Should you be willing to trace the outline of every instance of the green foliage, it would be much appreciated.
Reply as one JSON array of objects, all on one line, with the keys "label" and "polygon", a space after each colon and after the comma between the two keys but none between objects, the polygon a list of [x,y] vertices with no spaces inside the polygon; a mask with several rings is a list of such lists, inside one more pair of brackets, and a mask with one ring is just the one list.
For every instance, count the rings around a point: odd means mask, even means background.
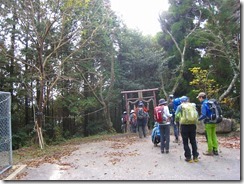
[{"label": "green foliage", "polygon": [[194,79],[190,82],[190,86],[191,85],[195,87],[195,90],[192,90],[196,93],[198,93],[202,91],[206,92],[208,95],[208,97],[215,97],[216,99],[216,94],[217,94],[219,90],[219,86],[214,79],[211,79],[209,75],[210,75],[210,71],[204,70],[203,70],[199,67],[195,67],[193,68],[189,68],[189,69],[192,73],[194,77]]},{"label": "green foliage", "polygon": [[95,121],[90,121],[87,127],[88,136],[89,135],[94,135],[99,134],[103,132],[106,132],[106,129],[105,129],[103,121],[99,120],[101,121],[97,120],[93,120]]},{"label": "green foliage", "polygon": [[28,137],[26,133],[27,132],[20,132],[20,133],[12,135],[12,146],[13,150],[19,149],[20,148],[24,146],[25,144],[26,146],[26,142]]},{"label": "green foliage", "polygon": [[160,85],[160,81],[158,77],[158,65],[161,61],[163,56],[163,52],[157,43],[156,40],[150,37],[144,37],[139,33],[129,30],[125,30],[121,35],[119,42],[120,48],[118,58],[119,75],[116,84],[119,88],[123,90],[144,89],[148,89],[157,87]]},{"label": "green foliage", "polygon": [[18,148],[29,146],[33,143],[29,140],[32,140],[33,135],[29,134],[28,133],[24,127],[23,129],[20,129],[16,134],[15,132],[12,136],[12,146],[13,150],[20,149]]},{"label": "green foliage", "polygon": [[53,141],[56,142],[60,142],[65,140],[63,136],[63,130],[61,126],[57,125],[55,126],[54,127],[54,134]]}]

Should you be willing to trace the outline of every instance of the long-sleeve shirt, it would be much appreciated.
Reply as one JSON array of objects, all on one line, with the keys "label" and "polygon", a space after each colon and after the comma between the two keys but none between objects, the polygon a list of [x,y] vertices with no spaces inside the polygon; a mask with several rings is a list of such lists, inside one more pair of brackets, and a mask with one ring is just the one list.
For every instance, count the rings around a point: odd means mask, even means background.
[{"label": "long-sleeve shirt", "polygon": [[169,113],[169,109],[168,106],[164,106],[164,117],[165,115],[167,120],[166,124],[170,124],[170,119],[168,118],[172,117],[172,114]]},{"label": "long-sleeve shirt", "polygon": [[209,100],[207,99],[206,99],[203,101],[202,101],[201,105],[202,103],[201,108],[201,114],[199,118],[197,119],[200,121],[204,119],[205,119],[205,123],[207,120],[209,115],[207,101]]}]

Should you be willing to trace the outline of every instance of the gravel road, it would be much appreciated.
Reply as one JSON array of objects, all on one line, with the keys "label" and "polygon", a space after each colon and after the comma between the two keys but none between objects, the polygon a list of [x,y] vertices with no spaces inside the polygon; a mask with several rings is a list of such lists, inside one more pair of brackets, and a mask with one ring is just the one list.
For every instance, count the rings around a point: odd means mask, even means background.
[{"label": "gravel road", "polygon": [[62,157],[60,161],[56,163],[44,163],[37,167],[27,167],[25,171],[19,179],[20,180],[94,180],[128,180],[132,181],[137,180],[173,180],[177,181],[186,180],[226,180],[230,181],[235,180],[241,180],[240,172],[241,164],[240,148],[233,148],[227,147],[220,143],[219,147],[220,151],[219,156],[206,156],[201,153],[206,150],[207,146],[204,136],[197,136],[198,146],[198,150],[200,154],[199,162],[195,163],[187,163],[184,159],[183,145],[171,142],[175,139],[171,135],[170,150],[170,154],[161,154],[159,145],[155,148],[149,136],[140,140],[137,134],[126,134],[122,136],[112,137],[105,140],[87,143],[83,143],[77,146],[77,150],[68,156]]}]

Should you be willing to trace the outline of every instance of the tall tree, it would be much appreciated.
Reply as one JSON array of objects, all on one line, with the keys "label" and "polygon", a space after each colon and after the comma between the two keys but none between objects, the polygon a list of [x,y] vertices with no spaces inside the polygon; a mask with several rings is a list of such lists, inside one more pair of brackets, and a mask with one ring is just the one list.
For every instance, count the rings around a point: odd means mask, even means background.
[{"label": "tall tree", "polygon": [[158,74],[157,72],[158,66],[163,57],[164,53],[157,43],[155,38],[148,36],[144,36],[139,32],[125,28],[119,38],[118,47],[119,48],[118,53],[118,62],[119,72],[118,79],[116,84],[120,90],[131,90],[144,89],[155,88],[159,86],[160,82],[158,78]]},{"label": "tall tree", "polygon": [[[21,43],[25,43],[25,36],[20,36],[28,33],[30,37],[31,48],[27,51],[33,55],[30,61],[27,62],[21,53],[14,55],[6,51],[5,54],[8,57],[13,59],[17,63],[31,67],[34,74],[32,78],[35,82],[35,86],[30,87],[30,83],[26,83],[25,86],[27,86],[35,93],[36,92],[35,98],[37,125],[42,128],[44,108],[46,107],[50,93],[62,76],[62,70],[65,63],[71,63],[73,55],[78,51],[84,48],[86,44],[94,35],[99,28],[104,26],[104,21],[97,23],[91,31],[90,36],[85,38],[80,35],[82,31],[88,31],[84,22],[80,22],[84,16],[80,10],[80,8],[87,6],[88,1],[73,1],[71,2],[67,0],[61,1],[34,1],[27,0],[14,4],[5,3],[10,6],[10,8],[14,7],[17,11],[18,17],[18,25],[22,31],[18,38],[20,42],[20,47],[17,49],[21,49]],[[70,44],[71,48],[69,53],[65,55],[62,52],[65,45]]]},{"label": "tall tree", "polygon": [[[219,93],[219,99],[220,101],[229,96],[239,96],[240,80],[240,41],[240,1],[237,0],[233,1],[229,1],[225,0],[223,1],[215,0],[213,1],[204,1],[203,8],[205,13],[205,17],[203,26],[199,28],[195,35],[196,39],[199,39],[201,44],[202,49],[206,52],[205,56],[213,61],[212,65],[216,71],[216,74],[219,75],[223,69],[223,67],[226,68],[226,65],[229,65],[230,72],[225,72],[223,76],[226,79],[222,82],[225,83]],[[218,70],[216,63],[221,60],[219,68]]]},{"label": "tall tree", "polygon": [[[189,42],[190,38],[200,24],[201,14],[200,8],[197,0],[169,0],[170,6],[168,11],[161,14],[159,18],[160,23],[163,33],[159,41],[167,53],[166,58],[163,63],[162,68],[163,73],[161,78],[162,86],[162,90],[165,96],[167,97],[169,93],[174,94],[178,88],[181,83],[183,78],[183,74],[185,70],[185,65],[187,53],[189,53],[191,49]],[[171,73],[163,72],[168,70],[172,71]],[[172,80],[169,83],[167,79]],[[170,86],[166,84],[171,84]]]},{"label": "tall tree", "polygon": [[[113,92],[113,85],[115,78],[114,74],[115,50],[115,43],[118,32],[117,29],[119,25],[113,12],[111,11],[109,2],[100,0],[98,1],[90,1],[86,7],[82,8],[83,15],[82,20],[84,28],[81,34],[81,38],[89,40],[89,41],[85,43],[85,47],[75,54],[73,56],[73,66],[67,65],[64,79],[70,79],[69,83],[77,83],[78,81],[82,81],[80,87],[83,90],[77,93],[82,95],[81,101],[83,101],[77,109],[84,117],[83,126],[85,136],[90,135],[91,133],[90,127],[100,127],[95,123],[100,121],[100,123],[103,129],[109,131],[114,131],[112,125],[109,109]],[[96,111],[100,112],[99,116],[95,117]],[[68,109],[72,109],[67,104],[66,104]],[[71,96],[67,96],[68,100]],[[95,29],[96,34],[93,33]]]}]

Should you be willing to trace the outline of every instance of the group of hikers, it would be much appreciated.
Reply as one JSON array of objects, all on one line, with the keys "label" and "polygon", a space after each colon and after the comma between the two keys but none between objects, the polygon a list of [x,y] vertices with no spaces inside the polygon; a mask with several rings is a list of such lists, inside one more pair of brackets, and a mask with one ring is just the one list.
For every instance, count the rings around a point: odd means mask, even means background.
[{"label": "group of hikers", "polygon": [[[154,119],[155,123],[154,127],[158,127],[160,135],[159,141],[160,143],[160,149],[162,154],[166,153],[167,154],[169,153],[170,143],[170,126],[173,126],[175,139],[173,142],[178,144],[179,140],[179,136],[181,135],[183,145],[185,160],[187,162],[198,162],[198,158],[199,156],[196,138],[197,123],[200,122],[204,123],[207,145],[207,151],[202,154],[209,156],[218,155],[218,142],[216,132],[216,123],[211,120],[210,116],[212,116],[211,111],[209,108],[207,96],[205,92],[200,92],[196,98],[200,101],[201,105],[201,110],[199,114],[198,114],[195,103],[191,103],[189,97],[185,96],[180,97],[175,99],[173,95],[169,95],[169,102],[164,99],[163,98],[159,100],[158,105],[154,109]],[[142,101],[140,101],[137,108],[131,111],[129,116],[127,116],[127,120],[130,125],[130,131],[136,133],[138,132],[140,138],[146,137],[146,128],[149,118],[148,109],[144,105]],[[125,117],[127,114],[125,111],[124,113]],[[189,142],[191,146],[190,149]]]},{"label": "group of hikers", "polygon": [[139,101],[138,106],[135,110],[131,109],[129,116],[125,110],[123,113],[121,121],[122,121],[122,133],[127,132],[127,122],[129,122],[129,126],[130,132],[137,133],[138,131],[140,139],[141,138],[144,137],[146,137],[147,132],[147,128],[149,119],[149,115],[148,111],[150,111],[147,109],[142,101]]}]

